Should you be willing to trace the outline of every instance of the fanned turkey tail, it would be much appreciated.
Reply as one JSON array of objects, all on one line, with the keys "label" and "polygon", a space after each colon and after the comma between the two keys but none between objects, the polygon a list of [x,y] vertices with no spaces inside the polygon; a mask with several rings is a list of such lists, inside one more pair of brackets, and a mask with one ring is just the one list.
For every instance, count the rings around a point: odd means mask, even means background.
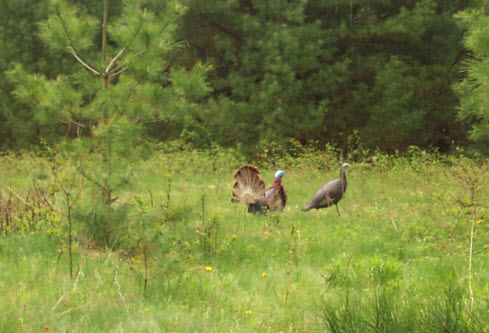
[{"label": "fanned turkey tail", "polygon": [[241,167],[235,174],[235,182],[233,186],[234,191],[232,197],[231,201],[234,203],[241,202],[247,204],[255,204],[259,200],[264,198],[265,187],[265,183],[261,177],[259,172],[257,168],[253,165],[249,164]]}]

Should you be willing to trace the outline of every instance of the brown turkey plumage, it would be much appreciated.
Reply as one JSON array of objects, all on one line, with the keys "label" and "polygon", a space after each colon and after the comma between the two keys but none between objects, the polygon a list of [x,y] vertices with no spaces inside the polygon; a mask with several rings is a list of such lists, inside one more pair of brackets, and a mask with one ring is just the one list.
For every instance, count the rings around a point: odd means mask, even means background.
[{"label": "brown turkey plumage", "polygon": [[275,173],[275,178],[272,186],[266,189],[265,183],[261,177],[259,171],[255,165],[243,165],[235,174],[235,181],[233,187],[234,191],[231,201],[235,203],[240,202],[248,205],[248,212],[261,212],[264,208],[273,211],[283,211],[287,200],[287,195],[282,183],[283,171],[279,170]]}]

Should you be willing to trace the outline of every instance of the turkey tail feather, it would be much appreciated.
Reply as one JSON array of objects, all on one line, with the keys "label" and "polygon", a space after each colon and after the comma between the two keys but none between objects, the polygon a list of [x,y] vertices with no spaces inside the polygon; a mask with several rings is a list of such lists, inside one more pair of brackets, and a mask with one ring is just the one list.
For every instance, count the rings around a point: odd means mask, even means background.
[{"label": "turkey tail feather", "polygon": [[235,182],[233,186],[235,191],[231,200],[233,203],[240,202],[250,204],[256,203],[260,199],[262,198],[265,190],[265,183],[261,177],[259,172],[257,168],[253,165],[245,165],[240,168],[235,174]]},{"label": "turkey tail feather", "polygon": [[300,210],[305,211],[307,211],[312,209],[313,207],[314,209],[314,203],[310,201],[311,202],[309,202]]}]

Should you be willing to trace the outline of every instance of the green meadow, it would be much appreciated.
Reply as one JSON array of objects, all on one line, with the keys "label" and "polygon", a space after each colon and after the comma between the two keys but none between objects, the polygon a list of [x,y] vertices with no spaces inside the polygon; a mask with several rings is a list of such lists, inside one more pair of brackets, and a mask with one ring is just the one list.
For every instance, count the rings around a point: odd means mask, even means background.
[{"label": "green meadow", "polygon": [[[0,156],[0,314],[0,332],[480,332],[489,331],[489,231],[487,165],[486,160],[461,156],[449,157],[414,150],[407,156],[377,156],[348,161],[352,166],[347,170],[348,188],[339,205],[340,217],[334,207],[302,213],[301,208],[323,183],[339,176],[340,163],[347,160],[326,152],[309,152],[285,157],[261,158],[256,163],[268,186],[277,168],[285,170],[284,185],[289,196],[284,213],[247,214],[245,206],[231,203],[233,172],[247,160],[228,151],[211,152],[188,151],[154,154],[151,158],[130,164],[132,182],[114,190],[112,203],[104,205],[97,201],[97,186],[56,156],[40,157],[28,153]],[[70,233],[72,238],[72,272],[70,277]]]}]

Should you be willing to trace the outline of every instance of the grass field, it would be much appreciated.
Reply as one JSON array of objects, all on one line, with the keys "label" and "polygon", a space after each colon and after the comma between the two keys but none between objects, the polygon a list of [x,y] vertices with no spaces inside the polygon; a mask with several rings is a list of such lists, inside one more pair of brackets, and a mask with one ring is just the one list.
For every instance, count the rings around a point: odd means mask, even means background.
[{"label": "grass field", "polygon": [[[29,155],[0,157],[0,175],[3,230],[0,236],[0,332],[356,332],[489,332],[489,219],[486,206],[489,201],[484,164],[465,158],[447,158],[419,153],[407,158],[382,156],[362,163],[349,162],[347,196],[339,203],[340,217],[334,208],[307,212],[299,210],[325,181],[338,177],[340,160],[328,160],[320,153],[289,159],[279,159],[276,166],[261,164],[262,175],[269,184],[277,167],[285,170],[284,185],[288,191],[288,205],[282,214],[248,215],[245,207],[230,203],[233,170],[244,161],[232,156],[189,152],[157,156],[133,166],[137,178],[130,188],[119,191],[112,209],[126,212],[121,223],[114,217],[118,237],[110,247],[102,246],[91,238],[87,220],[93,196],[87,181],[76,184],[81,197],[73,207],[74,240],[73,279],[69,273],[67,242],[67,208],[61,191],[49,190],[53,182],[52,161]],[[51,204],[35,210],[35,217],[26,214],[29,190],[43,188]],[[8,229],[5,224],[7,215],[11,217]]]}]

